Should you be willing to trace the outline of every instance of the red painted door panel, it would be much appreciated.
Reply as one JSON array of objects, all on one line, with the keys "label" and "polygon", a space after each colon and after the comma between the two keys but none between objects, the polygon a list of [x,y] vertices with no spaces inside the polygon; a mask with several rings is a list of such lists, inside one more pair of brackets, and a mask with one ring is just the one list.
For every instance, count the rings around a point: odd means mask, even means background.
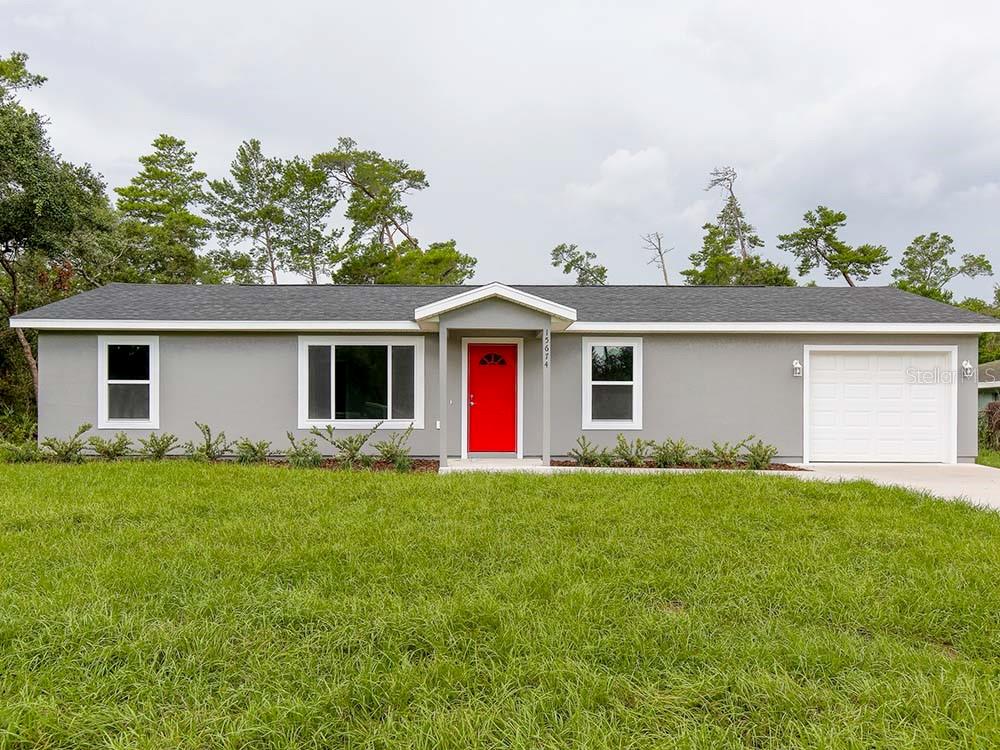
[{"label": "red painted door panel", "polygon": [[517,344],[468,344],[468,390],[467,395],[469,452],[517,452]]}]

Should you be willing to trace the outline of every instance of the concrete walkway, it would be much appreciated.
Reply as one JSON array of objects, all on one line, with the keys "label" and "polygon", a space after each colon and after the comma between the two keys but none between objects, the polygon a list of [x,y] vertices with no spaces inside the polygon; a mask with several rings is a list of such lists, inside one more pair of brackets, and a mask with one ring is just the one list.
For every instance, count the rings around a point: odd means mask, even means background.
[{"label": "concrete walkway", "polygon": [[832,481],[867,480],[877,484],[902,486],[948,499],[960,499],[982,506],[1000,510],[1000,469],[974,464],[811,464],[808,472],[802,472],[797,475],[803,479]]},{"label": "concrete walkway", "polygon": [[[771,476],[782,476],[811,481],[837,481],[866,480],[880,485],[901,486],[948,499],[963,500],[973,504],[1000,510],[1000,470],[975,464],[813,464],[806,467],[808,471],[778,471],[756,472]],[[705,470],[699,469],[652,469],[546,466],[538,459],[496,459],[452,459],[448,466],[441,468],[440,473],[486,472],[521,472],[545,474],[577,473],[581,472],[626,474],[675,473],[693,473]]]}]

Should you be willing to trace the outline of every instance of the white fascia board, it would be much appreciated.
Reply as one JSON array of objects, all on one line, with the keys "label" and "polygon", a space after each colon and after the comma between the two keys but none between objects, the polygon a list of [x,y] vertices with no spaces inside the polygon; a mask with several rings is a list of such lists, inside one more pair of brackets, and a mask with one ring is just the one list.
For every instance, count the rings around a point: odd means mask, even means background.
[{"label": "white fascia board", "polygon": [[497,282],[493,282],[487,285],[456,294],[441,300],[415,308],[414,317],[418,321],[434,317],[453,310],[491,298],[498,298],[559,318],[570,321],[576,321],[576,313],[575,309]]},{"label": "white fascia board", "polygon": [[864,334],[977,334],[987,332],[1000,332],[1000,324],[958,323],[855,323],[789,322],[599,322],[576,321],[566,328],[565,333],[780,333],[837,334],[841,333]]},{"label": "white fascia board", "polygon": [[420,325],[413,321],[243,321],[234,320],[220,321],[196,320],[110,320],[88,319],[45,319],[15,318],[10,321],[11,327],[28,329],[126,331],[135,330],[152,331],[249,331],[282,332],[319,331],[329,332],[340,331],[387,332],[404,331],[408,332],[421,331]]},{"label": "white fascia board", "polygon": [[978,390],[985,390],[1000,389],[1000,381],[979,381],[978,384]]}]

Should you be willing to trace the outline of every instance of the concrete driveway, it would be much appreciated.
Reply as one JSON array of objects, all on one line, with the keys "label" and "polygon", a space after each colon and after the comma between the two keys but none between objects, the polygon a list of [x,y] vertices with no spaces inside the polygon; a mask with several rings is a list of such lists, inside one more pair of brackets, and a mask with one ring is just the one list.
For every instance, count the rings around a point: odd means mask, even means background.
[{"label": "concrete driveway", "polygon": [[1000,469],[974,464],[935,465],[931,464],[826,464],[809,464],[810,473],[798,473],[799,478],[832,481],[861,479],[884,485],[898,485],[950,499],[960,499],[979,505],[1000,510]]}]

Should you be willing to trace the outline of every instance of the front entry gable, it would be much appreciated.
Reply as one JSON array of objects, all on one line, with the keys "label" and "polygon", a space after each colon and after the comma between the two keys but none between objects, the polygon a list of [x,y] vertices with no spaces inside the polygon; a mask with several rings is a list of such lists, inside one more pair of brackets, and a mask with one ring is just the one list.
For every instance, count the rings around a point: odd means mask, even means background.
[{"label": "front entry gable", "polygon": [[[493,282],[484,286],[461,292],[441,300],[415,308],[414,318],[421,327],[432,329],[440,320],[442,316],[491,300],[499,300],[549,317],[552,330],[564,330],[577,319],[575,309],[497,282]],[[483,321],[485,327],[490,327],[489,321]],[[484,307],[484,312],[488,311],[489,307]],[[508,305],[500,305],[498,309]]]}]

